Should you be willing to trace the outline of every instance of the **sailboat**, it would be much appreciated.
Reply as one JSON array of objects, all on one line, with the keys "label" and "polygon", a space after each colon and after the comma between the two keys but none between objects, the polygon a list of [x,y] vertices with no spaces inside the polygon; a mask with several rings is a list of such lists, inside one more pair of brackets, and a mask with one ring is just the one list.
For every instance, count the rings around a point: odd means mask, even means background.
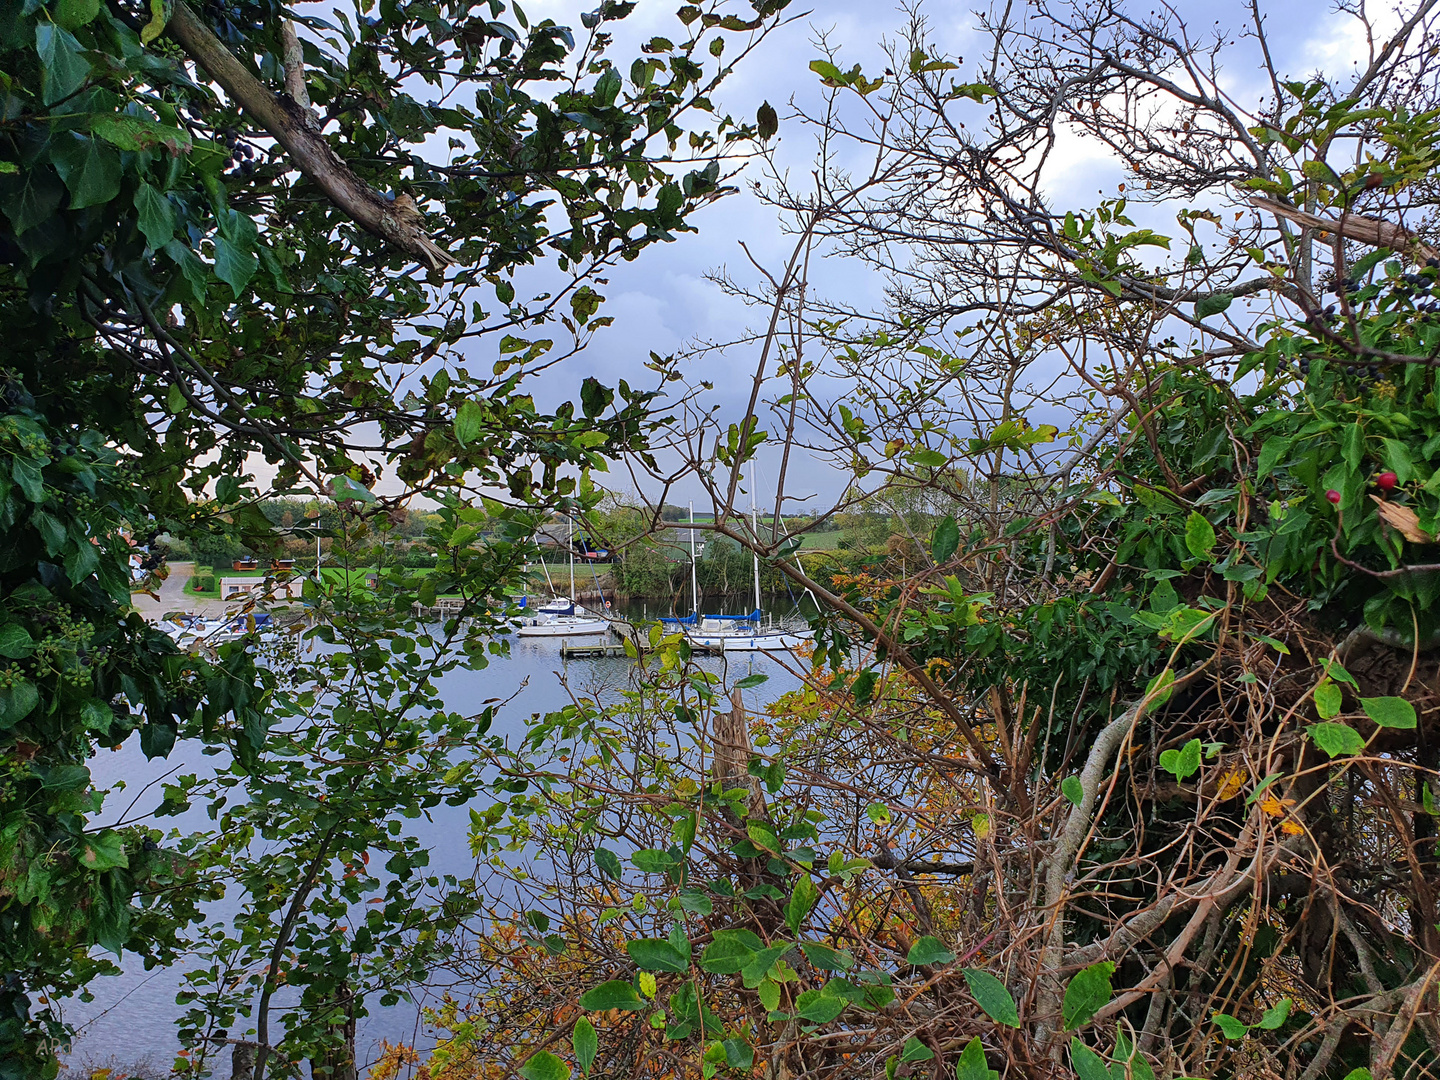
[{"label": "sailboat", "polygon": [[[813,638],[813,631],[806,627],[782,625],[764,622],[762,614],[758,554],[753,552],[755,610],[747,615],[701,615],[698,611],[698,578],[696,569],[693,502],[690,506],[690,540],[692,571],[692,613],[689,617],[666,619],[660,621],[677,624],[691,646],[725,652],[782,651],[795,649]],[[752,529],[758,539],[758,510],[752,501]],[[752,464],[752,492],[754,487],[753,468]]]},{"label": "sailboat", "polygon": [[[606,633],[610,628],[607,620],[589,615],[586,610],[574,601],[575,588],[573,543],[570,542],[573,534],[573,519],[567,521],[567,546],[569,550],[570,594],[568,598],[551,600],[538,609],[536,618],[525,620],[516,632],[519,637],[565,637],[586,636]],[[549,583],[548,568],[545,575]]]}]

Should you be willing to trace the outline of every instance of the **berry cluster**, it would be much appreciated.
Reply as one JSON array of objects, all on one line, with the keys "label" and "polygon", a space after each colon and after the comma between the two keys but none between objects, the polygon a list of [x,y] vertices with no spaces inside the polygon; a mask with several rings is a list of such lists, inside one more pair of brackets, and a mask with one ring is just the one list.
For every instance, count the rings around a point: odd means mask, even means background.
[{"label": "berry cluster", "polygon": [[235,128],[226,128],[222,133],[222,140],[227,150],[225,165],[226,170],[233,170],[234,174],[248,177],[255,171],[255,148],[249,143],[244,141]]}]

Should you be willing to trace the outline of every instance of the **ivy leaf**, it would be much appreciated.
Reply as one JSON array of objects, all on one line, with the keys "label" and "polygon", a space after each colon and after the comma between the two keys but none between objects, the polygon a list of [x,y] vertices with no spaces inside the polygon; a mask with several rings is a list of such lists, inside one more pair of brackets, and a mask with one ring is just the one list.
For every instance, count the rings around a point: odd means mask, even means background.
[{"label": "ivy leaf", "polygon": [[29,632],[18,624],[9,624],[0,629],[0,656],[12,659],[19,659],[30,655],[34,650],[35,644]]},{"label": "ivy leaf", "polygon": [[955,954],[944,946],[938,939],[932,936],[921,936],[911,947],[907,955],[907,962],[913,966],[946,964],[955,960]]},{"label": "ivy leaf", "polygon": [[645,1003],[631,984],[620,980],[611,980],[594,987],[580,997],[579,1004],[582,1009],[591,1012],[604,1012],[612,1010],[632,1011],[645,1008]]},{"label": "ivy leaf", "polygon": [[518,1071],[520,1076],[528,1080],[569,1080],[572,1070],[557,1056],[544,1050],[532,1056]]},{"label": "ivy leaf", "polygon": [[936,527],[932,540],[932,555],[936,564],[943,564],[947,562],[954,556],[959,544],[959,531],[957,523],[953,516],[948,516]]},{"label": "ivy leaf", "polygon": [[37,164],[25,169],[13,186],[7,185],[10,191],[4,202],[4,211],[14,227],[17,236],[52,217],[64,195],[65,189],[55,173],[49,168]]},{"label": "ivy leaf", "polygon": [[1077,807],[1082,804],[1084,792],[1082,782],[1076,776],[1067,776],[1062,782],[1061,787],[1062,793],[1067,800]]},{"label": "ivy leaf", "polygon": [[174,211],[169,199],[148,183],[141,183],[137,189],[134,200],[140,230],[145,237],[148,246],[153,252],[162,249],[173,237],[175,225]]},{"label": "ivy leaf", "polygon": [[971,992],[984,1012],[995,1022],[1016,1029],[1020,1027],[1017,1005],[1003,982],[991,973],[977,968],[966,968],[963,975]]},{"label": "ivy leaf", "polygon": [[74,30],[86,25],[95,19],[99,12],[100,6],[99,0],[57,0],[54,9],[54,21],[67,30]]},{"label": "ivy leaf", "polygon": [[20,680],[7,689],[0,689],[0,730],[8,730],[29,715],[39,705],[39,694],[34,684],[27,680]]},{"label": "ivy leaf", "polygon": [[582,1016],[575,1024],[572,1037],[572,1043],[576,1059],[583,1074],[588,1074],[597,1054],[598,1048],[598,1037],[592,1022],[586,1017]]},{"label": "ivy leaf", "polygon": [[812,965],[821,970],[842,971],[853,967],[855,962],[853,955],[847,950],[834,948],[815,942],[801,942],[800,946],[801,950]]},{"label": "ivy leaf", "polygon": [[1353,728],[1343,723],[1328,722],[1310,726],[1308,732],[1312,741],[1332,759],[1341,756],[1349,756],[1361,753],[1365,747],[1365,740],[1361,734]]},{"label": "ivy leaf", "polygon": [[1193,510],[1187,519],[1185,530],[1185,541],[1187,549],[1197,558],[1207,558],[1216,546],[1217,539],[1215,531],[1208,519]]},{"label": "ivy leaf", "polygon": [[1073,977],[1067,987],[1062,1004],[1063,1030],[1070,1031],[1078,1029],[1090,1020],[1109,1000],[1112,994],[1111,979],[1116,966],[1113,962],[1105,961],[1085,967]]},{"label": "ivy leaf", "polygon": [[119,154],[114,148],[97,139],[70,132],[58,137],[52,147],[52,158],[56,170],[70,192],[70,209],[78,209],[107,203],[119,194],[122,170]]},{"label": "ivy leaf", "polygon": [[70,96],[84,84],[91,70],[90,65],[84,58],[78,41],[66,30],[52,23],[41,21],[36,26],[36,47],[41,63],[41,83],[43,103],[48,106]]},{"label": "ivy leaf", "polygon": [[1365,714],[1380,727],[1410,730],[1416,728],[1417,724],[1416,712],[1412,704],[1400,697],[1387,696],[1374,698],[1361,698],[1360,703]]},{"label": "ivy leaf", "polygon": [[236,299],[239,299],[258,268],[258,259],[252,250],[223,236],[216,236],[215,241],[215,275],[230,286]]}]

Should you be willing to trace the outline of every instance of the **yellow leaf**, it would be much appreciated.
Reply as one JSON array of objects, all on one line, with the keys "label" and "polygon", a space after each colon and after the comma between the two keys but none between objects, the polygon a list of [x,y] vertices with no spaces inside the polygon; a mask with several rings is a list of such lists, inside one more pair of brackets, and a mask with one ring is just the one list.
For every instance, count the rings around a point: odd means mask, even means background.
[{"label": "yellow leaf", "polygon": [[1429,544],[1434,542],[1434,538],[1420,528],[1417,514],[1407,506],[1385,500],[1373,494],[1369,497],[1377,504],[1379,515],[1384,522],[1401,533],[1405,539],[1413,543]]},{"label": "yellow leaf", "polygon": [[1243,788],[1249,777],[1245,771],[1238,769],[1232,769],[1223,777],[1218,795],[1220,800],[1227,800],[1236,796]]},{"label": "yellow leaf", "polygon": [[991,824],[989,817],[985,814],[977,814],[972,819],[972,825],[976,838],[983,840],[989,835]]},{"label": "yellow leaf", "polygon": [[655,975],[651,972],[645,971],[639,972],[639,980],[640,988],[647,998],[654,999],[657,988]]},{"label": "yellow leaf", "polygon": [[1269,816],[1276,817],[1283,817],[1289,807],[1294,805],[1295,799],[1280,799],[1272,795],[1267,795],[1260,803],[1260,810]]},{"label": "yellow leaf", "polygon": [[1304,827],[1292,819],[1287,819],[1281,823],[1281,830],[1288,835],[1296,836],[1304,834]]}]

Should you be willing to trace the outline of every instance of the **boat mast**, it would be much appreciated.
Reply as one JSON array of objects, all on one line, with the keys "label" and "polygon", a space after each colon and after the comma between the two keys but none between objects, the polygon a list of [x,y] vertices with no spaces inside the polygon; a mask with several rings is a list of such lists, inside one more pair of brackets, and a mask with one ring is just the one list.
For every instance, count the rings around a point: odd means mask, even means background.
[{"label": "boat mast", "polygon": [[689,505],[689,519],[690,523],[689,540],[691,559],[692,595],[692,611],[698,622],[698,579],[696,563],[693,504],[693,500]]},{"label": "boat mast", "polygon": [[575,595],[574,562],[573,557],[573,517],[567,516],[567,547],[569,550],[569,567],[570,583],[569,598],[572,604],[574,603]]},{"label": "boat mast", "polygon": [[[758,524],[758,509],[756,501],[755,476],[755,465],[753,457],[751,463],[751,493],[752,530],[754,537],[754,542],[757,546],[759,539]],[[757,548],[752,546],[752,552],[754,572],[755,610],[757,614],[761,609],[760,574]]]}]

